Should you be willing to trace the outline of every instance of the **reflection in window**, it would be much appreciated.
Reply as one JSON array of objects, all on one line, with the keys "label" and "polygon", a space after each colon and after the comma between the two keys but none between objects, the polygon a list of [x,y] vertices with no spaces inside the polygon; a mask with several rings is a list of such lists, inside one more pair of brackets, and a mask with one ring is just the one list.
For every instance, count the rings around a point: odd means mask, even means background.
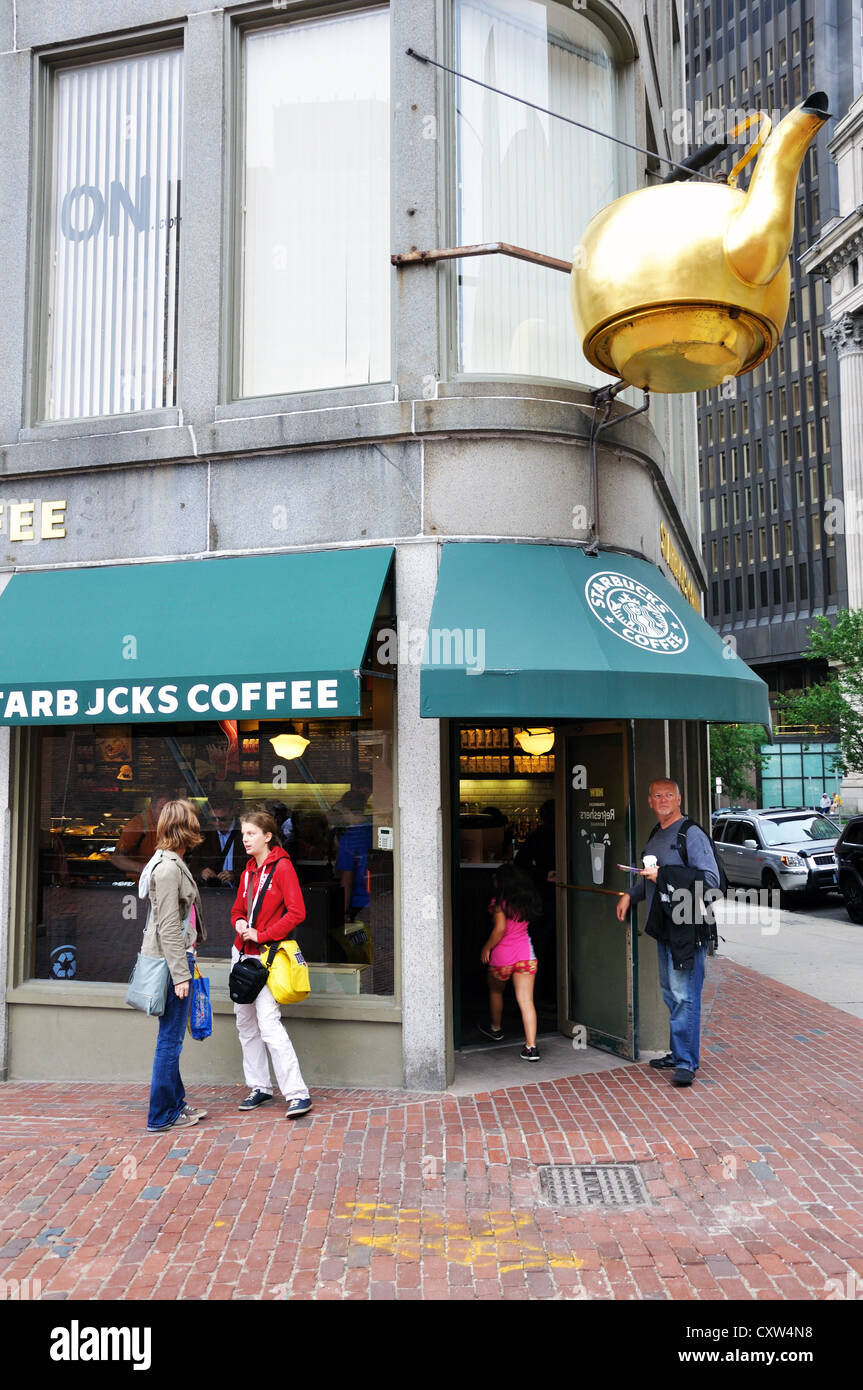
[{"label": "reflection in window", "polygon": [[392,686],[376,679],[365,696],[368,717],[351,720],[318,720],[293,726],[289,732],[309,741],[298,758],[275,752],[271,739],[287,732],[280,724],[251,721],[214,724],[103,726],[40,730],[39,745],[41,778],[37,912],[34,972],[37,978],[124,982],[128,979],[140,942],[147,907],[137,897],[138,876],[155,850],[157,817],[165,800],[186,795],[198,806],[204,840],[187,858],[201,891],[207,940],[199,946],[199,957],[228,961],[233,937],[230,915],[246,863],[240,828],[243,810],[268,809],[280,827],[304,896],[307,918],[294,934],[310,966],[313,993],[392,996],[394,988],[393,849],[379,849],[378,828],[393,826],[392,733]]},{"label": "reflection in window", "polygon": [[239,394],[246,397],[387,381],[390,375],[389,48],[388,11],[378,10],[338,16],[247,34],[244,47],[245,113],[243,262]]},{"label": "reflection in window", "polygon": [[[458,200],[458,245],[503,241],[568,260],[591,217],[620,194],[617,148],[608,140],[462,81],[457,94]],[[456,67],[466,74],[604,132],[617,134],[615,62],[610,44],[583,14],[534,0],[458,0]],[[560,272],[495,255],[459,262],[459,369],[466,372],[541,376],[601,385],[609,380],[583,359]]]}]

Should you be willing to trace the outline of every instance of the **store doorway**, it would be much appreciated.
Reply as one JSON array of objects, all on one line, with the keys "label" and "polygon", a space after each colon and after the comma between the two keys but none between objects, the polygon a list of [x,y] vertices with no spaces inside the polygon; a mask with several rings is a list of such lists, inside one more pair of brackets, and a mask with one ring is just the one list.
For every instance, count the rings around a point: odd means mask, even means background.
[{"label": "store doorway", "polygon": [[[456,794],[453,818],[453,962],[454,1044],[456,1048],[486,1045],[487,1041],[477,1026],[489,1016],[487,969],[479,955],[492,927],[489,906],[493,896],[495,868],[503,861],[514,861],[532,876],[542,899],[543,915],[530,932],[538,962],[535,997],[539,1033],[558,1032],[557,893],[547,874],[554,870],[556,857],[555,810],[555,757],[551,732],[545,749],[541,741],[529,740],[521,723],[490,724],[483,726],[453,725],[453,786]],[[523,1036],[513,989],[508,987],[504,997],[503,1031],[513,1043]]]},{"label": "store doorway", "polygon": [[[635,936],[631,923],[619,924],[615,912],[618,896],[632,881],[616,864],[633,862],[630,783],[632,759],[629,727],[619,722],[547,725],[554,738],[545,751],[533,740],[527,753],[518,739],[523,729],[537,727],[539,720],[522,724],[453,725],[453,1007],[455,1049],[492,1046],[477,1026],[488,1018],[487,972],[479,957],[492,925],[489,913],[496,866],[510,859],[531,875],[542,899],[543,917],[530,928],[538,963],[535,991],[539,1035],[565,1034],[579,1046],[597,1047],[627,1058],[636,1056]],[[524,1035],[513,989],[504,994],[503,1032],[514,1043]]]},{"label": "store doorway", "polygon": [[631,739],[627,724],[614,722],[593,722],[558,729],[557,743],[564,766],[557,780],[565,811],[558,833],[558,864],[565,864],[565,878],[558,886],[559,1011],[563,1030],[572,1035],[575,1043],[601,1048],[630,1059],[636,1057],[636,933],[631,920],[620,924],[615,913],[619,897],[633,883],[633,873],[618,866],[634,864],[631,806]]}]

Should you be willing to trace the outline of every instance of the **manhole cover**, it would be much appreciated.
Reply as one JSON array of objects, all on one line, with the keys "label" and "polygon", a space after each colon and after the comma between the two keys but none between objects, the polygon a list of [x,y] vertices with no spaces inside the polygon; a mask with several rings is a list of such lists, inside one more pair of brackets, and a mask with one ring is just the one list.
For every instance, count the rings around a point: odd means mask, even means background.
[{"label": "manhole cover", "polygon": [[551,1206],[600,1206],[631,1207],[649,1205],[650,1201],[643,1178],[636,1165],[556,1165],[540,1166],[538,1170],[542,1203]]}]

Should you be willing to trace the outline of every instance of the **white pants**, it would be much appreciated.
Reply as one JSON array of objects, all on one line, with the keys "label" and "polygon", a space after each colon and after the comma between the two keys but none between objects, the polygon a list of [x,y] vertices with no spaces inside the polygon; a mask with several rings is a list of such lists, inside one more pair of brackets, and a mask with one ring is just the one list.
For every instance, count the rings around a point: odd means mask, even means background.
[{"label": "white pants", "polygon": [[[310,1093],[303,1079],[295,1051],[281,1019],[279,1007],[269,989],[265,986],[252,1004],[233,1004],[243,1057],[244,1080],[250,1089],[259,1089],[272,1094],[273,1090],[267,1055],[268,1048],[277,1082],[286,1100],[307,1099]],[[232,947],[232,966],[239,958],[239,952]]]}]

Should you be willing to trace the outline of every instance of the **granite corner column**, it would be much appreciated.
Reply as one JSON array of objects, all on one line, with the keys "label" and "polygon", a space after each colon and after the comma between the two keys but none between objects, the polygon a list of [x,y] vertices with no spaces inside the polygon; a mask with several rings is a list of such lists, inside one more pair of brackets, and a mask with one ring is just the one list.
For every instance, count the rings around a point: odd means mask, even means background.
[{"label": "granite corner column", "polygon": [[420,718],[420,663],[413,659],[420,644],[409,639],[427,630],[438,576],[438,542],[408,544],[397,548],[396,579],[400,657],[398,671],[398,777],[403,1060],[405,1088],[415,1090],[445,1090],[448,1080],[448,1061],[450,969],[444,893],[443,819],[443,777],[439,720]]}]

